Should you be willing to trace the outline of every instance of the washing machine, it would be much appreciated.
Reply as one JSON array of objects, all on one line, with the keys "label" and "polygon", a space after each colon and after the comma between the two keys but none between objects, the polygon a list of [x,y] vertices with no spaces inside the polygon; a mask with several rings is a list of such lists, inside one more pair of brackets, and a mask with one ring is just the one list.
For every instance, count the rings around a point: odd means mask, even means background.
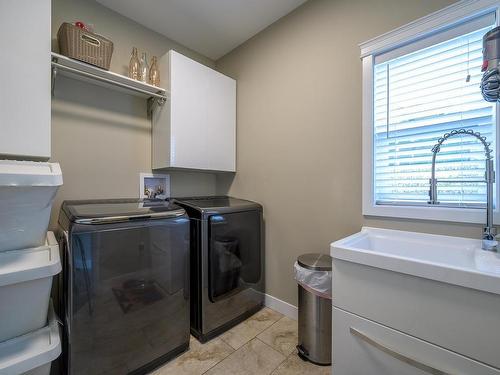
[{"label": "washing machine", "polygon": [[203,343],[224,332],[247,318],[262,308],[264,301],[265,282],[264,273],[263,211],[261,205],[255,202],[223,196],[223,197],[177,198],[174,202],[185,209],[191,220],[190,274],[191,284],[191,333]]},{"label": "washing machine", "polygon": [[188,349],[190,336],[189,305],[189,219],[184,209],[165,201],[145,201],[128,199],[121,200],[65,201],[60,211],[59,219],[63,264],[63,273],[57,290],[59,316],[63,317],[63,373],[71,375],[114,374],[146,374],[170,359]]}]

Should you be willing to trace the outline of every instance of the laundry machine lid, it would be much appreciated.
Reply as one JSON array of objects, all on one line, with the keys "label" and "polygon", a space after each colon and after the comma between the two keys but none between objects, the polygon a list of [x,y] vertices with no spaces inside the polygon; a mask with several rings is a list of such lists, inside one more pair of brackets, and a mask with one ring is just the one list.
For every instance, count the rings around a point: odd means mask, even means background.
[{"label": "laundry machine lid", "polygon": [[61,209],[71,222],[82,224],[102,224],[135,220],[143,220],[169,218],[178,217],[184,215],[185,211],[180,207],[168,201],[158,200],[118,199],[111,199],[107,200],[90,200],[68,201],[63,202]]},{"label": "laundry machine lid", "polygon": [[254,210],[262,210],[262,205],[252,201],[225,196],[213,196],[211,197],[202,197],[180,198],[174,199],[174,203],[177,203],[183,207],[193,209],[203,214],[215,214],[236,212]]}]

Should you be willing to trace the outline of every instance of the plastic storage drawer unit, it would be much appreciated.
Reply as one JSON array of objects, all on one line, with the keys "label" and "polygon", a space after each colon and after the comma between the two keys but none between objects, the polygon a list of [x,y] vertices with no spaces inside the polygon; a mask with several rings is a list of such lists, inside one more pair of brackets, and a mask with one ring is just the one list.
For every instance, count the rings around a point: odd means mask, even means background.
[{"label": "plastic storage drawer unit", "polygon": [[52,204],[58,188],[62,183],[62,175],[60,166],[56,163],[14,161],[0,160],[0,251],[28,248],[43,245],[49,221]]},{"label": "plastic storage drawer unit", "polygon": [[61,272],[61,267],[58,244],[53,233],[49,231],[46,235],[46,245],[35,248],[0,252],[0,342],[13,338],[43,327],[46,323],[49,300],[53,276]]},{"label": "plastic storage drawer unit", "polygon": [[48,320],[45,327],[24,335],[0,343],[0,374],[5,375],[50,375],[51,364],[61,353],[61,344],[58,320],[51,306],[48,316]]}]

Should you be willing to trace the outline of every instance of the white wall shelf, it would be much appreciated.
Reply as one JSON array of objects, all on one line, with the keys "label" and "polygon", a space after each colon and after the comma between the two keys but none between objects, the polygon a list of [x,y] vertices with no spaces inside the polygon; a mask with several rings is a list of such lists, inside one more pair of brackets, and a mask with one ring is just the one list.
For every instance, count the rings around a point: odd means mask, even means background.
[{"label": "white wall shelf", "polygon": [[75,79],[92,83],[101,86],[110,88],[133,95],[151,99],[159,105],[163,105],[169,98],[169,92],[165,89],[141,82],[119,74],[96,67],[83,62],[78,61],[59,54],[52,52],[51,56],[52,78],[52,94],[54,94],[56,78],[58,74],[60,74]]}]

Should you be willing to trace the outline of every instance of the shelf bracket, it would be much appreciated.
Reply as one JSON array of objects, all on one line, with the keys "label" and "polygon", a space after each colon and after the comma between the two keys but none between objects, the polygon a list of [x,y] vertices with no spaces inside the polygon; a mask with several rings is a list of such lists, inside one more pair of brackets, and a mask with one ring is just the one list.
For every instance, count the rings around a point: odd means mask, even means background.
[{"label": "shelf bracket", "polygon": [[166,98],[160,98],[152,97],[147,100],[147,113],[149,118],[152,118],[153,113],[158,106],[162,106],[165,104],[166,100]]},{"label": "shelf bracket", "polygon": [[52,66],[51,69],[51,93],[52,97],[54,96],[55,84],[56,83],[57,69],[56,67]]}]

